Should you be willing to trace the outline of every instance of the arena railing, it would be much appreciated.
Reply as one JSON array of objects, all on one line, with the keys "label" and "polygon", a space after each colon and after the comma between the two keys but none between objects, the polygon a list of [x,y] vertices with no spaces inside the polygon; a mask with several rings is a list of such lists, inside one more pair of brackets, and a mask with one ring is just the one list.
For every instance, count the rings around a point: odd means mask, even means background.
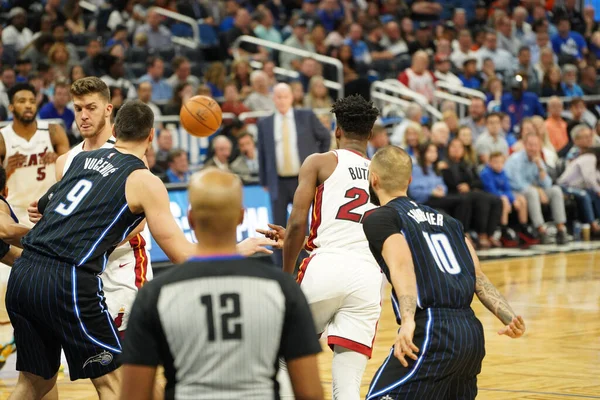
[{"label": "arena railing", "polygon": [[435,90],[433,103],[434,107],[439,109],[443,101],[446,100],[451,101],[457,104],[458,108],[458,115],[461,119],[465,117],[468,113],[468,108],[471,103],[471,99],[463,97],[450,93],[438,90]]},{"label": "arena railing", "polygon": [[332,65],[336,68],[338,81],[325,81],[327,86],[338,91],[338,97],[344,97],[344,87],[343,66],[340,60],[335,58],[304,50],[299,49],[246,35],[242,35],[235,40],[231,47],[235,59],[241,58],[239,51],[240,43],[249,43],[263,47],[277,50],[280,52],[288,53],[300,56],[306,58],[311,58],[321,63],[325,64]]},{"label": "arena railing", "polygon": [[[587,95],[580,97],[586,104],[593,103],[600,103],[600,95]],[[564,103],[569,103],[572,99],[574,97],[559,97],[560,100]],[[547,104],[551,97],[540,97],[539,100],[542,104]]]},{"label": "arena railing", "polygon": [[[281,67],[275,67],[273,72],[277,75],[282,76],[286,78],[297,79],[301,75],[297,71],[293,70],[289,70]],[[324,84],[327,88],[335,90],[339,90],[340,84],[336,82],[328,80],[324,80]],[[258,70],[262,69],[263,63],[259,61],[254,60],[249,63],[251,67]]]},{"label": "arena railing", "polygon": [[[381,101],[385,101],[389,103],[389,97],[385,99],[377,94],[386,94],[391,93],[392,97],[408,99],[418,104],[435,120],[442,120],[442,113],[429,103],[426,97],[410,89],[395,79],[387,79],[383,81],[376,81],[371,84],[371,97],[375,99],[379,97]],[[398,105],[405,106],[405,104],[397,103]]]},{"label": "arena railing", "polygon": [[81,0],[80,2],[79,0],[79,5],[81,8],[91,12],[95,14],[98,13],[99,9],[97,5],[87,1],[83,0]]},{"label": "arena railing", "polygon": [[436,86],[441,89],[443,89],[454,94],[458,94],[463,95],[467,98],[476,97],[480,98],[485,101],[486,97],[484,93],[478,90],[467,88],[463,86],[455,85],[451,83],[440,80],[436,81]]},{"label": "arena railing", "polygon": [[198,22],[194,19],[185,15],[161,8],[157,7],[153,7],[153,11],[168,18],[190,25],[192,30],[192,39],[182,37],[172,36],[172,43],[195,49],[201,44],[200,33]]}]

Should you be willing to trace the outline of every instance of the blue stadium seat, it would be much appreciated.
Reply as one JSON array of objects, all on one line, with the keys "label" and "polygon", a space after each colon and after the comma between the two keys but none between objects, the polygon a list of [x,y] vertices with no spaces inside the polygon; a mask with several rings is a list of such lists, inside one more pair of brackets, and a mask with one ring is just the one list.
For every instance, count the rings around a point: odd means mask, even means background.
[{"label": "blue stadium seat", "polygon": [[199,31],[201,43],[202,46],[210,47],[219,46],[219,40],[214,28],[210,25],[206,24],[199,24]]},{"label": "blue stadium seat", "polygon": [[171,32],[174,36],[181,37],[186,37],[190,38],[193,37],[193,32],[191,26],[187,24],[181,23],[176,23],[172,25],[171,26]]}]

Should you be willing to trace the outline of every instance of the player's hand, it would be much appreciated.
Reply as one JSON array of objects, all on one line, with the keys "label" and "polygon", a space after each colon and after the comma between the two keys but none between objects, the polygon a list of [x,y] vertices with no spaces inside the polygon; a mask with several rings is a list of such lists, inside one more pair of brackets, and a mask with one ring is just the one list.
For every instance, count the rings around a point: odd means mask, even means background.
[{"label": "player's hand", "polygon": [[269,246],[276,247],[277,242],[274,241],[265,237],[250,237],[237,244],[237,251],[242,255],[247,257],[253,255],[257,253],[272,254],[273,252],[264,246]]},{"label": "player's hand", "polygon": [[43,156],[42,160],[43,164],[50,164],[55,163],[58,156],[55,152],[48,152]]},{"label": "player's hand", "polygon": [[267,238],[278,243],[274,247],[279,249],[284,247],[283,246],[285,238],[286,229],[281,226],[273,224],[267,224],[271,230],[256,229],[256,232],[262,234]]},{"label": "player's hand", "polygon": [[459,193],[465,193],[469,192],[470,188],[470,186],[466,183],[462,183],[458,185],[457,184],[457,189]]},{"label": "player's hand", "polygon": [[416,325],[414,320],[410,321],[403,321],[400,330],[397,335],[394,347],[394,355],[404,367],[408,367],[408,361],[404,358],[407,356],[411,359],[416,361],[418,358],[416,354],[420,351],[413,342],[414,331]]},{"label": "player's hand", "polygon": [[27,210],[29,218],[30,221],[35,224],[36,223],[42,218],[42,214],[39,212],[38,207],[38,200],[36,200],[30,204]]},{"label": "player's hand", "polygon": [[512,319],[511,323],[500,330],[498,332],[499,335],[504,335],[508,336],[512,338],[519,338],[524,334],[526,329],[524,321],[521,316],[517,316]]},{"label": "player's hand", "polygon": [[21,166],[26,162],[27,156],[24,155],[19,153],[17,153],[7,159],[7,165],[5,169],[6,170],[7,178],[13,173],[15,169]]}]

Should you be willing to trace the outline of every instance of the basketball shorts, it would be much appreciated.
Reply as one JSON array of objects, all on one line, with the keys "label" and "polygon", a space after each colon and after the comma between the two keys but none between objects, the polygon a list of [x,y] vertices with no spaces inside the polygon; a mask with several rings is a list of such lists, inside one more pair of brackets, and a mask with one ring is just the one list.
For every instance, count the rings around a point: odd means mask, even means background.
[{"label": "basketball shorts", "polygon": [[415,318],[416,326],[413,342],[419,349],[417,361],[407,358],[408,367],[403,367],[393,353],[393,347],[373,378],[367,396],[367,400],[411,399],[428,400],[448,399],[457,400],[475,399],[477,392],[477,376],[480,372],[485,352],[483,327],[471,309],[435,309],[431,308],[418,312]]},{"label": "basketball shorts", "polygon": [[320,336],[327,329],[327,339],[330,347],[337,345],[371,357],[373,344],[381,311],[381,296],[382,274],[378,265],[368,256],[339,251],[326,252],[319,249],[309,257],[303,260],[298,273],[298,280],[310,306],[317,331]]},{"label": "basketball shorts", "polygon": [[113,318],[115,324],[120,332],[126,331],[128,321],[132,306],[139,289],[148,281],[152,279],[153,275],[148,253],[145,247],[145,242],[141,235],[138,235],[128,243],[116,248],[110,256],[104,273],[101,275],[104,287],[104,292],[109,313]]},{"label": "basketball shorts", "polygon": [[53,377],[59,369],[62,347],[68,363],[70,379],[97,378],[111,372],[119,367],[118,356],[121,352],[121,345],[117,330],[107,308],[104,297],[101,278],[94,273],[26,251],[13,265],[8,283],[6,298],[6,307],[13,327],[17,349],[17,370],[31,373],[46,379]]}]

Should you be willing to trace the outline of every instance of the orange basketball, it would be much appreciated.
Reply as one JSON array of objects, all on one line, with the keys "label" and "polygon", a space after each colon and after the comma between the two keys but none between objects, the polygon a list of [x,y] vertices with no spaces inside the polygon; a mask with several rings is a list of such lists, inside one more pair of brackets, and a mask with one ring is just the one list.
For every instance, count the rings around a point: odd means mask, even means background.
[{"label": "orange basketball", "polygon": [[203,137],[210,136],[218,130],[222,121],[222,111],[218,103],[213,99],[206,96],[199,95],[191,98],[183,105],[180,111],[180,120],[183,127],[187,132],[194,136]]}]

